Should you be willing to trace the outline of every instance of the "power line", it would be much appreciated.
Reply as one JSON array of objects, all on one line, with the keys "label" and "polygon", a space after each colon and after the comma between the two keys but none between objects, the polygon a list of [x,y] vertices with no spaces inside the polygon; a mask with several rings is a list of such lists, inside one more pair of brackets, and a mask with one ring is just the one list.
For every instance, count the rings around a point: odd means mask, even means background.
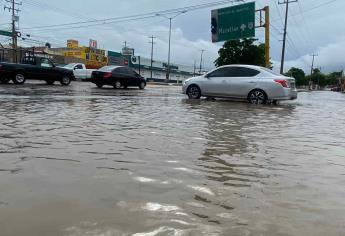
[{"label": "power line", "polygon": [[[166,10],[152,12],[148,13],[132,15],[128,16],[117,17],[101,19],[93,20],[82,21],[69,23],[49,25],[33,27],[27,27],[22,29],[36,29],[53,28],[58,27],[78,25],[78,28],[83,27],[88,27],[92,26],[109,24],[131,20],[139,20],[141,19],[157,17],[158,14],[161,15],[175,14],[184,11],[193,11],[211,7],[219,5],[222,5],[230,3],[240,2],[243,0],[222,0],[224,1],[219,1],[211,3],[206,3],[178,8]],[[91,25],[87,25],[91,23],[95,23]],[[55,30],[57,29],[52,29]]]}]

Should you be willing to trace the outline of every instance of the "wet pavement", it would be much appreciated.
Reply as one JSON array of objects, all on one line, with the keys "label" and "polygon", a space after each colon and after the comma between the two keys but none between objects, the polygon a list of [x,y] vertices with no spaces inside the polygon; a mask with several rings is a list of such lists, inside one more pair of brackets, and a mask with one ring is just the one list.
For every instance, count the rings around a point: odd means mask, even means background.
[{"label": "wet pavement", "polygon": [[7,236],[96,236],[129,235],[142,236],[165,235],[323,235],[345,235],[345,94],[326,92],[300,93],[298,101],[286,102],[276,106],[258,106],[228,101],[189,101],[181,94],[179,87],[159,86],[150,86],[145,90],[131,89],[127,90],[99,89],[88,83],[74,83],[69,87],[28,84],[22,86],[0,85],[0,236]]}]

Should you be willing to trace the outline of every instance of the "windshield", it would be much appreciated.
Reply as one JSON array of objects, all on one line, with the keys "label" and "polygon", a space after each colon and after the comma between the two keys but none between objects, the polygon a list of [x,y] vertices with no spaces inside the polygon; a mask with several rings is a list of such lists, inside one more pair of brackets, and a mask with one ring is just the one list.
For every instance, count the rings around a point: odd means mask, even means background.
[{"label": "windshield", "polygon": [[100,67],[99,71],[106,72],[110,72],[114,70],[114,69],[118,67],[114,66],[105,66],[101,68]]}]

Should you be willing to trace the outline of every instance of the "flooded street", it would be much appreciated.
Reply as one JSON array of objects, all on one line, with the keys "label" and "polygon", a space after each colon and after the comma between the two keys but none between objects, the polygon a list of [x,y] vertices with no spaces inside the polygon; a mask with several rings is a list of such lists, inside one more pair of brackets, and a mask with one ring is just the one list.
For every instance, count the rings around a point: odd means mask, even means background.
[{"label": "flooded street", "polygon": [[7,236],[115,236],[128,235],[143,236],[166,235],[259,235],[283,236],[294,235],[345,235],[345,229],[345,94],[326,92],[300,93],[298,101],[286,102],[276,106],[258,106],[228,101],[189,101],[180,93],[181,87],[149,86],[144,90],[132,89],[128,90],[100,89],[88,83],[74,83],[69,87],[28,84],[22,86],[0,85],[0,236]]}]

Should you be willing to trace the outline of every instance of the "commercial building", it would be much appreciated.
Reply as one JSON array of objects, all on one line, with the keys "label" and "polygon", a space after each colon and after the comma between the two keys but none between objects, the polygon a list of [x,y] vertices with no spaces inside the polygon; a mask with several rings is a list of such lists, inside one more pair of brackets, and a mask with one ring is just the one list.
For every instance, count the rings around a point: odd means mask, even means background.
[{"label": "commercial building", "polygon": [[[151,68],[151,59],[149,58],[134,55],[134,49],[123,48],[122,53],[112,51],[108,51],[108,65],[117,65],[128,66],[134,69],[141,75],[149,81],[159,82],[163,82],[166,80],[168,68],[168,64],[166,62],[162,61],[153,60]],[[177,64],[170,64],[170,77],[169,81],[173,83],[180,83],[184,80],[189,78],[195,75],[195,70],[194,66],[181,65]],[[151,74],[151,70],[152,68],[152,77]]]}]

